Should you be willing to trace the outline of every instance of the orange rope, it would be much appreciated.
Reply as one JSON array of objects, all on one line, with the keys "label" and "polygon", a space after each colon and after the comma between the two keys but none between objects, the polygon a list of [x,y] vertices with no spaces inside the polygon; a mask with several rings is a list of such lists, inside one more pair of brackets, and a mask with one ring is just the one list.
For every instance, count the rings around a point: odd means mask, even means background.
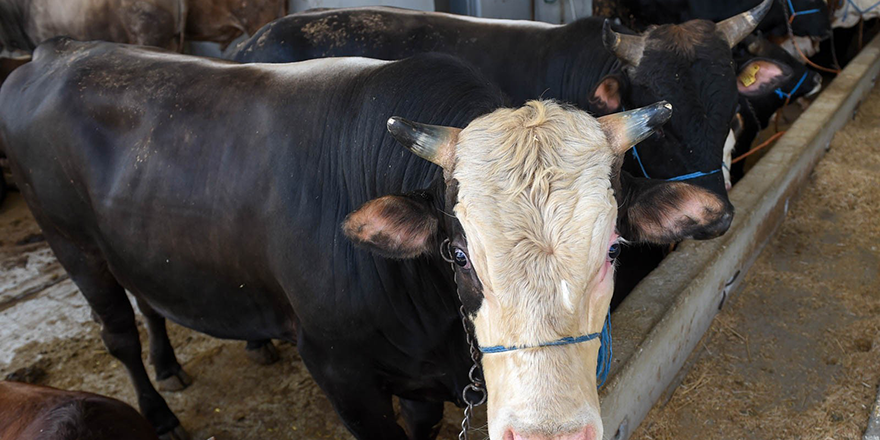
[{"label": "orange rope", "polygon": [[786,133],[785,131],[775,133],[775,134],[765,141],[764,142],[745,153],[732,160],[731,164],[734,164],[742,160],[756,152],[764,148],[780,137]]},{"label": "orange rope", "polygon": [[801,50],[793,39],[792,36],[792,44],[802,58],[804,59],[805,63],[817,69],[834,74],[838,74],[842,71],[839,69],[832,69],[820,66],[814,63],[810,60],[807,57]]}]

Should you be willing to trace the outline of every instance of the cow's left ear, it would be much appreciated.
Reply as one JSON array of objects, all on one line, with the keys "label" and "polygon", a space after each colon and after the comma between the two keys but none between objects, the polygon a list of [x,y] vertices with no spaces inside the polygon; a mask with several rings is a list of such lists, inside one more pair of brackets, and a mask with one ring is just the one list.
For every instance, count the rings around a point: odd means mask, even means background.
[{"label": "cow's left ear", "polygon": [[607,75],[600,81],[594,89],[590,97],[589,101],[591,105],[597,112],[599,116],[622,111],[622,82],[620,78],[614,75]]},{"label": "cow's left ear", "polygon": [[741,69],[737,79],[737,87],[739,92],[747,97],[757,97],[769,94],[774,90],[782,85],[792,77],[792,68],[786,64],[775,60],[760,58],[756,58],[751,60]]},{"label": "cow's left ear", "polygon": [[430,195],[421,192],[402,195],[390,195],[371,200],[347,216],[342,225],[344,234],[356,244],[380,255],[388,258],[403,259],[416,257],[429,251],[433,245],[438,226],[438,220],[434,213]]},{"label": "cow's left ear", "polygon": [[618,231],[621,236],[630,241],[663,244],[675,243],[689,238],[701,239],[714,237],[726,231],[732,218],[732,209],[728,210],[727,204],[716,194],[701,187],[682,182],[672,182],[661,180],[632,177],[626,173],[621,173],[622,197],[618,197],[619,202]]}]

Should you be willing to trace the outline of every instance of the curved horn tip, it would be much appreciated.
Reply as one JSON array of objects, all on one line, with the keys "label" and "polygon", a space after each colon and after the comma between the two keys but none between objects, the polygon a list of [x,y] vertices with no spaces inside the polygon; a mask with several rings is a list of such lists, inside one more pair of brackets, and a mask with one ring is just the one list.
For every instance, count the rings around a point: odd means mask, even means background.
[{"label": "curved horn tip", "polygon": [[729,18],[717,23],[717,29],[721,32],[731,48],[733,47],[754,31],[760,22],[771,8],[773,0],[764,0],[759,5],[747,11]]},{"label": "curved horn tip", "polygon": [[653,128],[658,127],[666,123],[671,117],[673,112],[673,108],[672,104],[667,101],[663,100],[653,105],[658,109],[651,119],[650,122]]},{"label": "curved horn tip", "polygon": [[395,116],[393,116],[388,119],[386,123],[386,127],[389,131],[393,131],[395,126],[401,124],[402,120],[402,118]]},{"label": "curved horn tip", "polygon": [[603,45],[610,50],[616,49],[619,43],[620,39],[619,35],[611,28],[610,20],[606,18],[603,24],[603,28],[602,37]]},{"label": "curved horn tip", "polygon": [[759,5],[749,11],[750,15],[755,21],[756,25],[763,19],[772,7],[773,0],[763,0]]}]

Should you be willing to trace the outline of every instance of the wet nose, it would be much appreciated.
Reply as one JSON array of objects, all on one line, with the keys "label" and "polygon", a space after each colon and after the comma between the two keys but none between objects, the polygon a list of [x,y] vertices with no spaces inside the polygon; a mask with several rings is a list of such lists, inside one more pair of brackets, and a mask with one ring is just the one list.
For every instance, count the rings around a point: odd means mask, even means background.
[{"label": "wet nose", "polygon": [[503,437],[503,440],[599,440],[596,433],[597,431],[595,426],[587,426],[576,432],[552,435],[538,434],[527,435],[518,433],[512,429],[508,429]]}]

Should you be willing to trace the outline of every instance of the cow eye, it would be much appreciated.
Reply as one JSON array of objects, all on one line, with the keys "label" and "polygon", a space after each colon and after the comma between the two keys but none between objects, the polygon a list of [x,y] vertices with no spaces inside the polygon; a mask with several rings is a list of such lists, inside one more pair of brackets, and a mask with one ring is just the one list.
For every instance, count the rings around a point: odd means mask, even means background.
[{"label": "cow eye", "polygon": [[469,263],[468,258],[466,254],[462,249],[458,248],[454,248],[453,253],[454,260],[455,264],[463,268],[467,267]]},{"label": "cow eye", "polygon": [[614,262],[620,255],[622,248],[619,242],[614,242],[609,248],[608,255],[609,261]]}]

